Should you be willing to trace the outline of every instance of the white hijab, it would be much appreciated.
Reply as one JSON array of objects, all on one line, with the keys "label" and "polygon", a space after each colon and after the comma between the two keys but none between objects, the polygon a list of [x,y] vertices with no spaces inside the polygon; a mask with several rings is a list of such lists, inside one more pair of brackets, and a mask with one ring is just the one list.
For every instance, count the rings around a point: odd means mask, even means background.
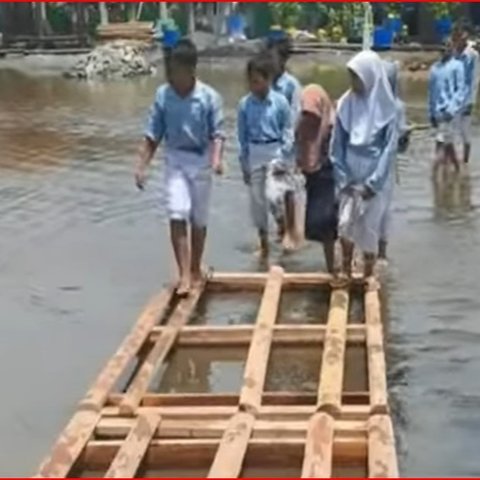
[{"label": "white hijab", "polygon": [[383,61],[374,51],[362,51],[347,63],[347,67],[358,75],[364,86],[364,93],[359,95],[350,90],[345,93],[339,101],[338,116],[343,128],[350,134],[350,144],[357,146],[363,146],[370,145],[379,131],[391,122],[396,116],[396,106]]}]

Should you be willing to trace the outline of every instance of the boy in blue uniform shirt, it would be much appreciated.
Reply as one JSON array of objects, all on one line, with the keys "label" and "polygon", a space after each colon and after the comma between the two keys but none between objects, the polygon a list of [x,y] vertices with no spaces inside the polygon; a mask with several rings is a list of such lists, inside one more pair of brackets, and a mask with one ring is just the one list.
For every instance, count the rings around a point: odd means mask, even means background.
[{"label": "boy in blue uniform shirt", "polygon": [[440,165],[450,162],[454,165],[456,171],[460,170],[454,147],[455,135],[455,127],[459,117],[462,113],[465,104],[464,69],[460,61],[454,58],[452,42],[448,40],[444,45],[441,58],[431,66],[428,89],[429,101],[428,106],[431,125],[437,130],[436,143],[436,159],[433,173],[435,179]]},{"label": "boy in blue uniform shirt", "polygon": [[284,96],[274,91],[271,87],[274,65],[270,55],[264,54],[251,59],[246,67],[250,93],[241,99],[238,108],[237,128],[240,151],[239,159],[245,183],[249,188],[252,218],[259,235],[260,249],[260,256],[265,259],[269,253],[268,234],[268,217],[269,207],[275,217],[280,234],[286,230],[288,234],[292,234],[293,225],[287,217],[285,206],[281,211],[266,198],[269,185],[276,186],[282,201],[290,187],[291,177],[289,173],[293,159],[293,150],[294,132],[289,104]]},{"label": "boy in blue uniform shirt", "polygon": [[[183,296],[188,294],[191,287],[202,280],[201,265],[206,237],[210,194],[212,179],[212,170],[218,174],[222,173],[221,153],[224,139],[222,101],[218,93],[214,89],[196,79],[197,52],[193,43],[188,40],[182,40],[171,51],[166,64],[166,76],[169,83],[159,87],[156,93],[155,100],[151,108],[135,171],[135,179],[138,188],[143,189],[146,181],[146,168],[150,163],[160,143],[164,143],[166,194],[172,244],[179,272],[178,294]],[[189,223],[191,241],[189,245],[188,227]]]},{"label": "boy in blue uniform shirt", "polygon": [[470,138],[471,134],[471,117],[473,108],[476,98],[476,90],[478,62],[478,54],[475,49],[469,46],[469,31],[465,25],[454,32],[454,37],[456,58],[461,62],[464,68],[464,82],[465,94],[463,110],[458,118],[458,125],[459,133],[462,139],[463,145],[463,159],[464,163],[468,163],[470,155],[471,142]]}]

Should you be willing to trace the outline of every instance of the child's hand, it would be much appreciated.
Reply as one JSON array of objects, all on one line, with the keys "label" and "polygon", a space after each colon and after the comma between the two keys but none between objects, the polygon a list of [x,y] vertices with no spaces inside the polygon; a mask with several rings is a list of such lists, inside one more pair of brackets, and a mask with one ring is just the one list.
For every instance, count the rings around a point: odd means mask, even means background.
[{"label": "child's hand", "polygon": [[375,196],[375,192],[369,187],[366,185],[365,185],[362,190],[361,195],[364,201],[365,199],[365,201],[369,200]]},{"label": "child's hand", "polygon": [[146,180],[146,172],[144,167],[137,167],[135,171],[134,178],[135,176],[135,182],[138,189],[143,190],[145,186]]},{"label": "child's hand", "polygon": [[224,166],[222,161],[220,160],[216,160],[212,161],[212,168],[214,173],[219,176],[223,175],[224,171]]}]

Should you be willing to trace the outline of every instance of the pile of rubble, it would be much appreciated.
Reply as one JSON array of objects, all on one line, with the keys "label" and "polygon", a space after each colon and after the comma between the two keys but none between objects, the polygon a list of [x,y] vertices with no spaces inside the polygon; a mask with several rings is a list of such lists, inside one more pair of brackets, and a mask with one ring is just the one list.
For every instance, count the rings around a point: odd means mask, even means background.
[{"label": "pile of rubble", "polygon": [[123,41],[120,40],[99,46],[87,55],[81,59],[70,69],[64,75],[69,78],[86,79],[102,78],[103,79],[109,78],[130,77],[142,75],[147,75],[153,73],[154,69],[145,56],[145,44],[141,42]]}]

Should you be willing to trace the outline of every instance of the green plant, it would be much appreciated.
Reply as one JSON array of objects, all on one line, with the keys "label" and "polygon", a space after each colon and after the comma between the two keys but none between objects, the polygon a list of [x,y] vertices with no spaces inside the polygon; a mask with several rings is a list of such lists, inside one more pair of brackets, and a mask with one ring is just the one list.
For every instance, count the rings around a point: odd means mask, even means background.
[{"label": "green plant", "polygon": [[428,4],[429,8],[433,14],[433,16],[437,19],[444,17],[450,17],[454,16],[458,9],[460,2],[433,2]]},{"label": "green plant", "polygon": [[296,26],[300,17],[302,9],[301,4],[294,2],[271,2],[270,7],[272,12],[274,23],[275,23],[286,29],[292,28]]},{"label": "green plant", "polygon": [[400,17],[402,10],[402,3],[398,2],[390,2],[386,4],[386,8],[387,16],[390,18],[396,18]]}]

